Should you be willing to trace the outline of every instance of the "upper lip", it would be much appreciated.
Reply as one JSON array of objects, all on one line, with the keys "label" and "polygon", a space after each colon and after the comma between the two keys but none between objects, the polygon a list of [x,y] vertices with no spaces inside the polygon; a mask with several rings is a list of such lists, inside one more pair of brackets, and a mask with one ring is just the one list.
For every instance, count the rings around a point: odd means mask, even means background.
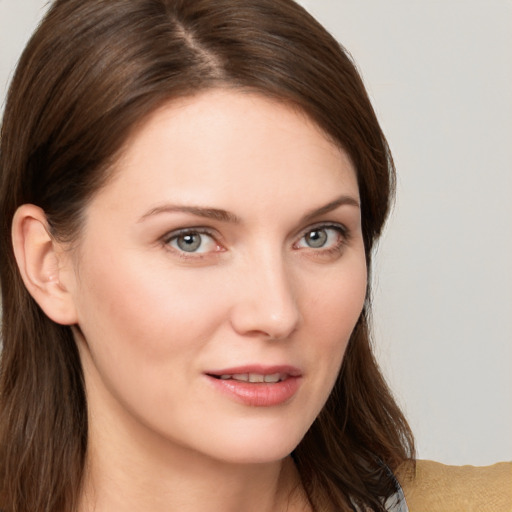
[{"label": "upper lip", "polygon": [[256,364],[257,365],[251,364],[252,365],[247,365],[225,368],[218,370],[212,370],[205,372],[207,375],[216,376],[228,375],[249,374],[268,375],[281,374],[285,374],[292,377],[299,377],[303,374],[300,369],[294,366],[288,365],[273,365],[269,366]]}]

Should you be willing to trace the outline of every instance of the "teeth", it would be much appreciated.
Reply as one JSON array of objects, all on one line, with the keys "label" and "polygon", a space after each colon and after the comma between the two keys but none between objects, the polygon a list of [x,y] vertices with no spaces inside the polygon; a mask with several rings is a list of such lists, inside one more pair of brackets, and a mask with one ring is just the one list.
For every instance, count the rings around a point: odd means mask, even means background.
[{"label": "teeth", "polygon": [[269,375],[265,375],[252,373],[244,374],[232,374],[234,375],[227,374],[221,375],[220,378],[222,380],[230,380],[230,379],[243,382],[258,383],[276,383],[286,378],[286,375],[278,373],[273,374]]},{"label": "teeth", "polygon": [[233,381],[234,380],[245,382],[249,382],[249,374],[234,374],[232,377]]}]

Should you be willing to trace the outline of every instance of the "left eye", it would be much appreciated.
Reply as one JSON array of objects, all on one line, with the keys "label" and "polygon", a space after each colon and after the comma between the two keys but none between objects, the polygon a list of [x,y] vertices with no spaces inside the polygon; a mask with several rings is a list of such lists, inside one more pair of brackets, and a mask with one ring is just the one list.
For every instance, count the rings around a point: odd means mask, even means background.
[{"label": "left eye", "polygon": [[195,231],[186,231],[174,235],[168,238],[167,243],[176,250],[187,253],[206,253],[215,250],[218,246],[218,245],[212,236],[206,233]]},{"label": "left eye", "polygon": [[298,248],[327,249],[340,245],[343,237],[342,229],[339,227],[325,226],[312,229],[305,233],[296,245]]}]

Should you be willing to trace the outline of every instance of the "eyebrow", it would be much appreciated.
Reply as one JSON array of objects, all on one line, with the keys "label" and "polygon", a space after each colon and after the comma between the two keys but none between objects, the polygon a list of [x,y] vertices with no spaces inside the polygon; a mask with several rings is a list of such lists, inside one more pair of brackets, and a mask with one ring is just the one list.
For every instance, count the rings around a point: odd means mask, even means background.
[{"label": "eyebrow", "polygon": [[142,222],[147,218],[162,213],[184,213],[191,214],[196,216],[215,220],[225,222],[238,224],[242,221],[235,215],[225,210],[213,208],[193,206],[177,205],[166,204],[152,209],[143,215],[138,222]]},{"label": "eyebrow", "polygon": [[309,212],[303,217],[303,221],[307,222],[315,218],[330,212],[336,209],[341,206],[351,206],[360,209],[360,204],[358,200],[351,196],[343,195],[321,207],[313,210]]},{"label": "eyebrow", "polygon": [[[206,207],[167,204],[166,204],[154,208],[150,210],[141,217],[138,222],[141,222],[152,216],[163,213],[185,213],[200,217],[228,223],[241,224],[241,219],[234,214],[225,210],[221,209]],[[360,208],[360,204],[354,197],[343,195],[325,205],[306,213],[303,218],[304,223],[317,217],[330,212],[341,206],[347,205]]]}]

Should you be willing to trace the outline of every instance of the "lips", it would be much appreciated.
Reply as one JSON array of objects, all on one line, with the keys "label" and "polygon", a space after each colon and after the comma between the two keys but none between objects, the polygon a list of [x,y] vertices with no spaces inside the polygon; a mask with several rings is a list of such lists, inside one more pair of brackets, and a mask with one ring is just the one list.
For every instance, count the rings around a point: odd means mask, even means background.
[{"label": "lips", "polygon": [[300,369],[290,366],[276,366],[268,367],[252,365],[248,366],[211,371],[206,373],[207,378],[214,389],[239,403],[246,405],[260,407],[269,407],[283,404],[289,401],[299,389],[302,378]]}]

